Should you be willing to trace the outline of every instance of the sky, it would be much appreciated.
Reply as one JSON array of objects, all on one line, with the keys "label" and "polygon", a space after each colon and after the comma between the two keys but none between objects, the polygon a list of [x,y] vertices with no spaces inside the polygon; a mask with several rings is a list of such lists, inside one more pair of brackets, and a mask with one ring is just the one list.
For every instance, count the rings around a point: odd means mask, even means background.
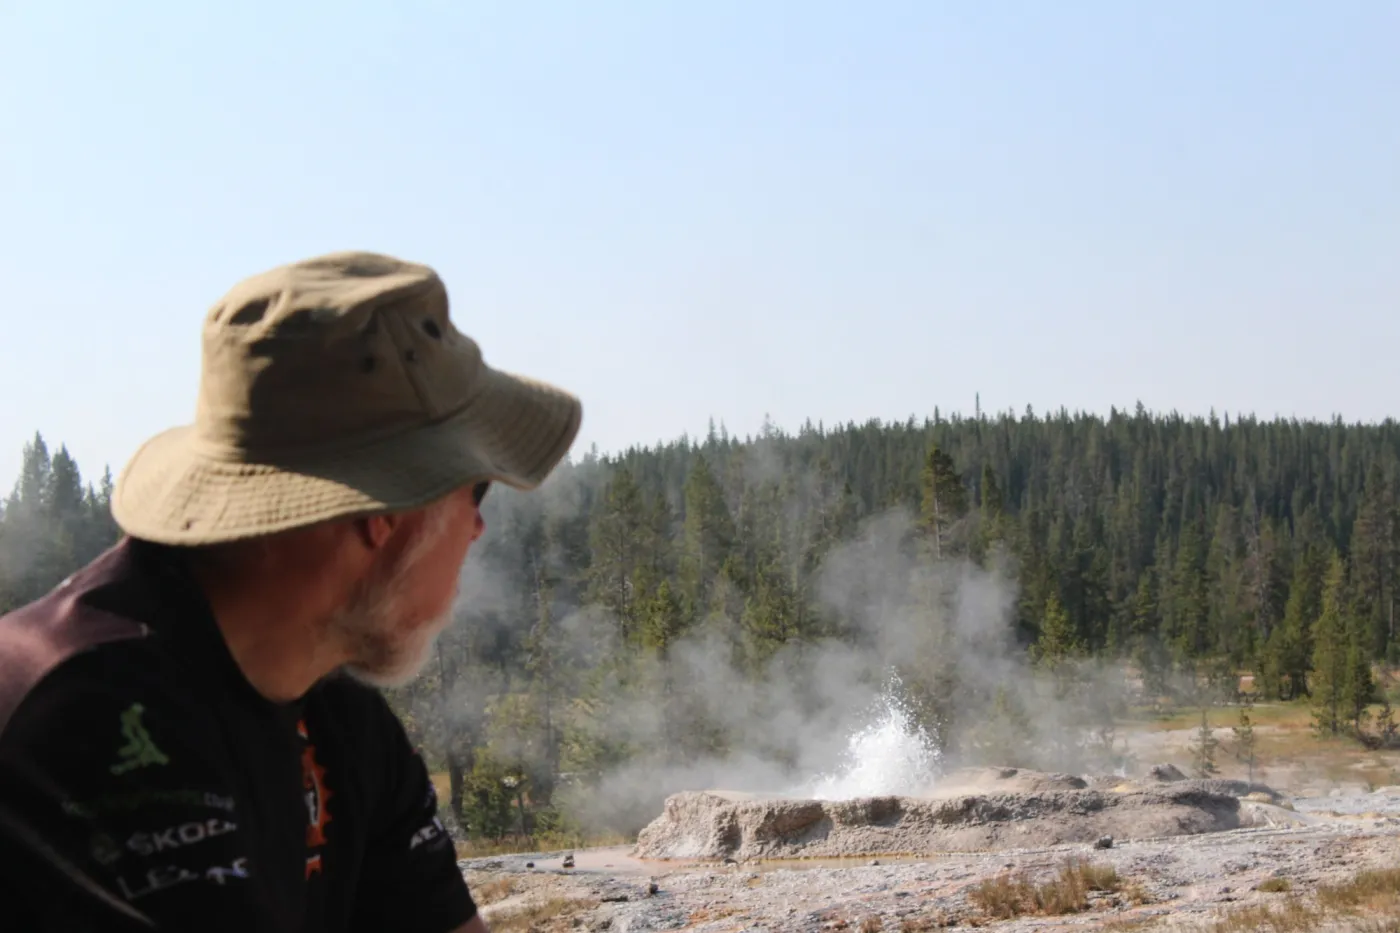
[{"label": "sky", "polygon": [[434,265],[447,283],[456,324],[482,344],[488,363],[562,384],[585,400],[581,453],[704,434],[711,418],[743,436],[769,419],[781,427],[962,412],[1070,408],[1107,413],[1110,406],[1373,421],[1395,414],[1400,298],[1400,1],[1176,0],[1171,3],[1003,0],[458,2],[102,3],[0,0],[0,491],[14,483],[22,446],[36,431],[73,452],[86,475],[119,468],[146,436],[193,417],[202,316],[236,281],[274,265],[340,249],[371,249]]}]

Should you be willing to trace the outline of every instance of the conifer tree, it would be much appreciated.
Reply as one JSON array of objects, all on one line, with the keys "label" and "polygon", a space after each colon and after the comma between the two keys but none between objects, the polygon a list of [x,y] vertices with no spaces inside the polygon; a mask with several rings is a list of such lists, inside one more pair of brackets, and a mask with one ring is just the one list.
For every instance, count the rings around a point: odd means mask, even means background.
[{"label": "conifer tree", "polygon": [[1310,686],[1315,726],[1319,732],[1328,735],[1338,735],[1347,719],[1346,700],[1349,675],[1347,662],[1348,646],[1348,625],[1345,616],[1345,568],[1340,556],[1334,552],[1329,563],[1324,585],[1321,611],[1313,626],[1312,636],[1313,650]]},{"label": "conifer tree", "polygon": [[1365,646],[1370,641],[1369,632],[1362,632],[1363,625],[1354,616],[1349,620],[1351,624],[1346,650],[1345,673],[1341,699],[1346,719],[1355,734],[1360,735],[1363,731],[1368,714],[1369,707],[1375,698],[1376,688],[1371,666]]},{"label": "conifer tree", "polygon": [[1219,742],[1208,722],[1207,709],[1201,708],[1201,725],[1197,731],[1196,738],[1191,748],[1193,772],[1196,777],[1203,779],[1212,777],[1218,773],[1215,757]]},{"label": "conifer tree", "polygon": [[1397,724],[1393,707],[1388,691],[1379,690],[1380,707],[1376,717],[1376,732],[1378,744],[1382,748],[1391,748],[1395,746],[1397,738],[1400,733],[1400,725]]},{"label": "conifer tree", "polygon": [[1208,545],[1205,564],[1207,616],[1204,653],[1227,657],[1237,664],[1254,654],[1256,633],[1248,609],[1248,593],[1245,564],[1245,547],[1236,508],[1229,504],[1217,507],[1213,532]]},{"label": "conifer tree", "polygon": [[686,728],[679,714],[677,697],[678,687],[671,651],[681,632],[681,606],[668,581],[663,581],[643,608],[641,626],[642,647],[651,652],[651,659],[656,665],[657,681],[655,687],[663,724],[662,745],[663,756],[670,763],[677,763],[681,760]]},{"label": "conifer tree", "polygon": [[551,797],[555,777],[559,771],[561,737],[559,719],[563,661],[560,635],[554,618],[553,589],[548,579],[541,573],[538,577],[536,596],[537,618],[527,640],[525,669],[531,677],[531,691],[538,700],[545,770],[534,783],[534,793],[546,801]]},{"label": "conifer tree", "polygon": [[696,456],[684,484],[684,516],[680,565],[681,594],[694,612],[709,604],[711,588],[733,547],[735,532],[734,522],[724,498],[723,490],[704,455]]},{"label": "conifer tree", "polygon": [[626,466],[616,469],[606,487],[595,512],[590,534],[591,557],[589,597],[615,614],[621,641],[626,644],[635,638],[637,623],[637,602],[640,597],[639,574],[643,572],[648,556],[648,517],[642,491]]},{"label": "conifer tree", "polygon": [[1041,662],[1048,667],[1053,667],[1078,653],[1078,644],[1075,631],[1064,608],[1056,597],[1052,595],[1046,605],[1039,638],[1036,644],[1036,653]]},{"label": "conifer tree", "polygon": [[995,469],[989,464],[984,464],[981,476],[980,497],[980,507],[987,519],[992,520],[998,519],[1005,513],[1005,501]]},{"label": "conifer tree", "polygon": [[996,473],[991,464],[984,464],[979,485],[979,501],[974,559],[984,563],[988,554],[999,546],[1006,539],[1005,501]]},{"label": "conifer tree", "polygon": [[7,517],[17,518],[26,514],[37,514],[44,510],[45,501],[50,487],[51,458],[47,444],[41,434],[37,432],[31,442],[24,448],[22,468],[15,492],[7,509]]},{"label": "conifer tree", "polygon": [[1187,659],[1195,659],[1205,654],[1208,643],[1209,612],[1204,548],[1200,531],[1196,520],[1184,522],[1177,550],[1169,601],[1170,615],[1167,621],[1178,656]]},{"label": "conifer tree", "polygon": [[1252,704],[1247,702],[1241,705],[1238,723],[1233,728],[1235,739],[1235,747],[1236,759],[1245,763],[1247,768],[1247,780],[1252,784],[1254,779],[1254,770],[1256,762],[1257,740],[1250,712]]},{"label": "conifer tree", "polygon": [[1300,554],[1294,559],[1294,569],[1281,625],[1272,633],[1265,647],[1264,680],[1269,692],[1281,699],[1289,699],[1309,694],[1308,672],[1313,663],[1313,624],[1322,611],[1323,573],[1326,567],[1325,558],[1313,544],[1304,542],[1299,544]]},{"label": "conifer tree", "polygon": [[672,589],[669,581],[663,580],[646,604],[642,613],[642,646],[652,650],[665,657],[673,643],[680,637],[683,628],[681,606]]},{"label": "conifer tree", "polygon": [[938,561],[953,556],[957,529],[967,510],[967,492],[950,456],[935,445],[931,445],[923,467],[921,491],[921,525],[925,533],[934,560]]},{"label": "conifer tree", "polygon": [[[1258,673],[1263,674],[1262,665],[1270,650],[1270,642],[1283,617],[1287,586],[1275,525],[1252,508],[1245,510],[1244,553],[1240,584],[1243,589],[1241,600],[1243,610],[1252,627],[1249,642]],[[1266,693],[1272,696],[1278,696],[1278,684],[1276,678]]]},{"label": "conifer tree", "polygon": [[1002,684],[995,689],[990,708],[986,716],[979,724],[973,741],[980,761],[989,765],[1025,767],[1034,765],[1034,735],[1030,719],[1018,698]]},{"label": "conifer tree", "polygon": [[1373,461],[1369,467],[1350,541],[1350,552],[1354,615],[1363,627],[1363,652],[1368,657],[1385,657],[1395,639],[1395,580],[1400,560],[1400,515],[1390,478],[1379,461]]}]

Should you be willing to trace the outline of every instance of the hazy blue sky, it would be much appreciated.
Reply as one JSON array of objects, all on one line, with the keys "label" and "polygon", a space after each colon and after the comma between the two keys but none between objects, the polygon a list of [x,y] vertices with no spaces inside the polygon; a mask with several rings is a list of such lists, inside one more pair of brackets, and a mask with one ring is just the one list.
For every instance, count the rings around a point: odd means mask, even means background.
[{"label": "hazy blue sky", "polygon": [[192,416],[201,315],[238,278],[285,261],[342,248],[378,249],[436,265],[447,280],[459,325],[482,342],[489,361],[564,384],[586,399],[583,442],[608,450],[703,431],[710,416],[748,433],[768,414],[781,426],[959,410],[1065,406],[1106,412],[1110,405],[1374,420],[1396,412],[1400,317],[1400,2],[1307,0],[768,2],[377,3],[0,2],[0,347],[0,483],[7,490],[33,430],[69,445],[86,472],[120,466],[144,436]]}]

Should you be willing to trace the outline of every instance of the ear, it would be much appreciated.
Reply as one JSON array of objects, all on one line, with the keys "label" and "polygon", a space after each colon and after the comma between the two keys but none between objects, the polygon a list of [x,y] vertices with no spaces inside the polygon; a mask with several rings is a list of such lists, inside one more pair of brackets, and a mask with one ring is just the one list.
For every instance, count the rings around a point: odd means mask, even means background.
[{"label": "ear", "polygon": [[378,551],[388,542],[397,528],[400,520],[399,516],[391,514],[371,516],[355,520],[353,524],[357,538],[366,549],[373,551]]}]

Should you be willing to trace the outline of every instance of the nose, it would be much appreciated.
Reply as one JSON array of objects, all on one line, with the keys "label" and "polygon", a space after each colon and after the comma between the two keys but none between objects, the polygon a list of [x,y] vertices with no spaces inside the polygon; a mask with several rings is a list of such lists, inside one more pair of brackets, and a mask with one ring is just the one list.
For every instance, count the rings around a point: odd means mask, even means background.
[{"label": "nose", "polygon": [[485,529],[485,520],[478,508],[474,512],[474,521],[472,535],[471,539],[473,543],[483,536]]}]

